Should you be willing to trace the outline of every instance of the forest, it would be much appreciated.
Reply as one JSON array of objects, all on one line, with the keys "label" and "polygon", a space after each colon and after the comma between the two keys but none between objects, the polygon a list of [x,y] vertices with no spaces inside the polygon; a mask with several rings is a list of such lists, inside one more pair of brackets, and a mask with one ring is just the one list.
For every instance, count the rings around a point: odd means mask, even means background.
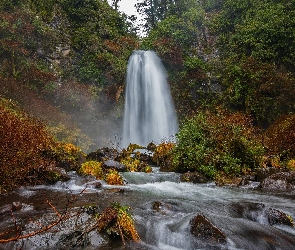
[{"label": "forest", "polygon": [[[29,177],[39,169],[46,169],[53,161],[59,161],[61,165],[74,164],[86,154],[110,143],[118,144],[123,111],[125,79],[128,59],[134,50],[154,50],[161,59],[168,73],[168,78],[180,123],[177,145],[162,145],[157,151],[163,153],[162,158],[169,159],[170,170],[181,172],[198,171],[222,184],[225,178],[254,172],[259,168],[267,166],[293,170],[295,166],[294,130],[295,126],[294,103],[295,85],[295,2],[282,0],[181,0],[173,1],[143,0],[136,4],[137,11],[142,17],[142,23],[138,23],[135,16],[128,16],[117,9],[121,1],[89,0],[49,0],[45,2],[40,0],[2,0],[0,4],[0,46],[1,148],[0,155],[1,191],[10,190],[21,184],[25,178],[28,183],[35,183]],[[139,32],[139,28],[144,29],[144,36]]]}]

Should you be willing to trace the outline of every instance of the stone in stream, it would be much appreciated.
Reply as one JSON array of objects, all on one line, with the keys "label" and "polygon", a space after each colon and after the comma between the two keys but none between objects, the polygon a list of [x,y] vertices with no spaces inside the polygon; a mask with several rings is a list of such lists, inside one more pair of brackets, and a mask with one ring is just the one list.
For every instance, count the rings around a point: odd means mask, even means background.
[{"label": "stone in stream", "polygon": [[259,182],[263,181],[266,178],[274,174],[276,174],[282,171],[281,170],[280,168],[272,167],[266,167],[264,168],[260,168],[257,170],[256,177],[256,181]]},{"label": "stone in stream", "polygon": [[288,215],[284,212],[273,208],[268,208],[262,203],[254,203],[245,202],[241,203],[235,203],[231,205],[231,207],[236,215],[237,217],[241,217],[249,220],[257,222],[261,224],[265,224],[274,225],[279,224],[293,227],[294,223],[292,217]]},{"label": "stone in stream", "polygon": [[294,225],[294,223],[292,217],[281,211],[276,209],[270,208],[266,210],[266,213],[268,217],[269,224],[271,225],[280,224],[289,226],[293,227]]},{"label": "stone in stream", "polygon": [[290,171],[292,172],[282,172],[274,174],[266,178],[262,181],[261,180],[260,186],[261,188],[272,189],[279,189],[283,190],[290,189],[294,190],[295,188],[295,171]]},{"label": "stone in stream", "polygon": [[194,236],[203,240],[207,240],[220,243],[224,243],[226,241],[226,237],[224,233],[218,228],[209,221],[204,215],[198,214],[198,215],[192,218],[190,222],[191,227],[190,231]]},{"label": "stone in stream", "polygon": [[112,160],[108,160],[103,162],[103,166],[101,166],[105,169],[114,169],[119,172],[125,172],[127,170],[126,166],[116,161]]},{"label": "stone in stream", "polygon": [[208,182],[208,179],[204,176],[198,172],[194,171],[196,172],[187,172],[181,175],[180,180],[183,182],[202,183],[204,183]]},{"label": "stone in stream", "polygon": [[112,148],[104,147],[88,154],[86,158],[89,162],[89,160],[99,161],[114,160],[118,157],[119,157],[120,153],[116,149]]},{"label": "stone in stream", "polygon": [[53,184],[54,183],[58,181],[66,181],[70,180],[70,177],[63,168],[61,168],[53,166],[47,166],[43,174],[43,176],[47,183]]},{"label": "stone in stream", "polygon": [[24,205],[20,202],[12,202],[12,206],[11,207],[12,211],[15,211],[13,212],[21,210],[23,206]]}]

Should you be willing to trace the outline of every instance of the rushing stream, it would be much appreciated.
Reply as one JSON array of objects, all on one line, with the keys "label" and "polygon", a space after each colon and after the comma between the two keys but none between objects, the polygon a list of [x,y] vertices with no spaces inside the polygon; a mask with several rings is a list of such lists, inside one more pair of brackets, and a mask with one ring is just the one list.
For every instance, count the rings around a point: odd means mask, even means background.
[{"label": "rushing stream", "polygon": [[[89,245],[82,247],[66,247],[60,243],[69,233],[74,224],[81,227],[87,224],[91,215],[86,215],[74,223],[70,221],[57,226],[44,233],[16,243],[0,244],[0,249],[42,249],[152,249],[156,250],[165,249],[169,250],[178,249],[243,249],[256,250],[277,249],[286,250],[295,249],[295,231],[293,227],[282,225],[269,225],[265,212],[268,208],[278,209],[295,218],[295,211],[294,207],[295,193],[279,193],[263,191],[255,188],[256,183],[241,188],[218,187],[213,184],[196,184],[179,182],[179,174],[158,172],[158,168],[153,168],[153,173],[148,173],[127,172],[122,174],[127,182],[124,186],[110,186],[103,183],[102,187],[95,188],[95,179],[82,177],[72,173],[72,179],[64,183],[59,182],[51,186],[41,186],[22,188],[11,194],[0,196],[0,227],[4,228],[12,223],[10,204],[14,201],[21,201],[23,205],[22,209],[14,214],[15,218],[25,220],[29,216],[33,220],[41,217],[45,221],[50,219],[54,214],[48,205],[44,203],[45,199],[55,198],[55,205],[57,209],[67,206],[70,195],[78,194],[78,199],[74,204],[77,209],[87,204],[96,204],[100,212],[113,201],[132,207],[137,229],[142,241],[138,243],[129,243],[126,247],[119,241],[108,241],[97,233],[93,231],[89,236]],[[226,243],[222,244],[200,240],[190,234],[190,221],[196,214],[203,214],[226,235]],[[156,210],[155,204],[159,205]]]}]

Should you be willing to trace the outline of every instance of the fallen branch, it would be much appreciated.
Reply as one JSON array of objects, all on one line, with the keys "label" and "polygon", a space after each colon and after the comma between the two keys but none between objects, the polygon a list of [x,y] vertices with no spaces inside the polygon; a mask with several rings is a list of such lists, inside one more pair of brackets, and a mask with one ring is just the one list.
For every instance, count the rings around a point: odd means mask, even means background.
[{"label": "fallen branch", "polygon": [[[0,243],[6,243],[16,241],[34,236],[40,234],[49,230],[60,223],[60,222],[65,221],[72,217],[78,216],[77,214],[73,216],[72,214],[71,216],[71,210],[68,209],[70,205],[74,203],[77,197],[73,196],[73,198],[68,200],[64,214],[61,214],[52,203],[52,202],[47,199],[46,202],[49,206],[54,212],[57,216],[59,218],[51,223],[51,224],[44,226],[41,223],[41,227],[39,230],[21,235],[22,231],[18,225],[16,220],[14,214],[11,209],[12,216],[14,224],[14,229],[10,230],[7,231],[0,234],[0,238],[8,234],[15,232],[15,236],[7,239],[0,239]],[[84,188],[78,195],[83,193],[84,192],[86,188]]]}]

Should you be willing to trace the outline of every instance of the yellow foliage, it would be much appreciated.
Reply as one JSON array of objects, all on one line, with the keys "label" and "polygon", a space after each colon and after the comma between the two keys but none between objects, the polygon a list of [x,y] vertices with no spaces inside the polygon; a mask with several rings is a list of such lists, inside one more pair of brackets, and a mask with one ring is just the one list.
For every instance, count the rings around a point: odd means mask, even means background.
[{"label": "yellow foliage", "polygon": [[142,149],[143,147],[137,144],[129,144],[128,148],[127,146],[127,151],[131,153],[136,149]]},{"label": "yellow foliage", "polygon": [[287,164],[287,168],[292,171],[295,170],[295,159],[290,159],[292,160],[289,160]]},{"label": "yellow foliage", "polygon": [[138,171],[138,168],[140,164],[140,160],[135,158],[127,157],[129,158],[122,159],[120,162],[125,165],[128,171],[131,172]]},{"label": "yellow foliage", "polygon": [[135,241],[140,240],[140,238],[138,234],[136,228],[135,230],[134,222],[131,216],[127,211],[123,209],[120,209],[119,208],[117,221],[120,226],[120,227],[124,232],[125,237],[126,237]]},{"label": "yellow foliage", "polygon": [[144,170],[145,173],[151,173],[152,172],[152,168],[150,166],[146,166]]},{"label": "yellow foliage", "polygon": [[106,175],[105,178],[106,182],[110,185],[124,185],[123,179],[122,178],[119,174],[118,171],[114,170],[111,169]]},{"label": "yellow foliage", "polygon": [[88,175],[92,175],[96,177],[98,179],[102,179],[103,177],[102,163],[101,162],[93,161],[87,161],[81,165],[81,169],[80,170],[83,174]]},{"label": "yellow foliage", "polygon": [[167,143],[162,143],[156,147],[155,151],[153,155],[153,161],[157,163],[157,165],[161,166],[166,164],[167,161],[168,163],[170,159],[169,155],[171,151],[175,146],[175,143],[169,142]]},{"label": "yellow foliage", "polygon": [[120,235],[123,242],[124,242],[125,237],[127,240],[132,240],[136,241],[141,239],[140,238],[135,228],[134,221],[134,220],[129,212],[131,208],[127,206],[122,206],[118,203],[113,203],[111,207],[107,207],[103,212],[102,214],[98,215],[97,220],[98,220],[97,227],[98,231],[102,231],[102,230],[108,233],[109,234],[113,234]]}]

